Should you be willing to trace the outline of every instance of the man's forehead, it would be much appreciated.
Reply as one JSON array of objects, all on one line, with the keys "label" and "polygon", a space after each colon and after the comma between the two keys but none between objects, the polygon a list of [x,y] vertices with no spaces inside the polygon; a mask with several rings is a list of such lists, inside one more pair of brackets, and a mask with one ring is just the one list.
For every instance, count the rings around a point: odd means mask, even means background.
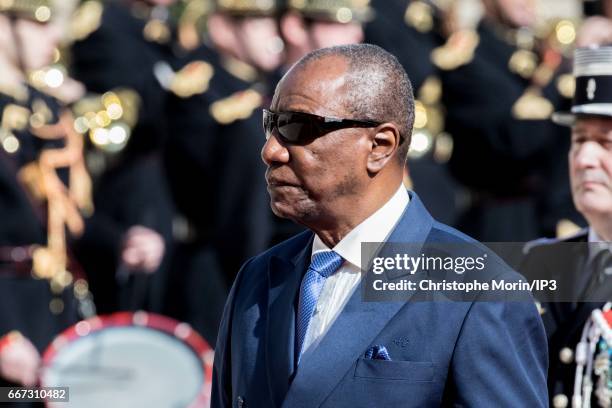
[{"label": "man's forehead", "polygon": [[583,116],[577,118],[576,122],[573,128],[573,132],[590,131],[604,133],[606,134],[612,132],[612,118],[596,116]]},{"label": "man's forehead", "polygon": [[297,111],[303,111],[320,114],[339,114],[343,108],[344,96],[346,92],[344,87],[347,79],[348,63],[345,59],[337,56],[328,56],[309,62],[305,65],[292,68],[281,81],[276,91],[273,106],[274,110],[286,111],[290,110]]}]

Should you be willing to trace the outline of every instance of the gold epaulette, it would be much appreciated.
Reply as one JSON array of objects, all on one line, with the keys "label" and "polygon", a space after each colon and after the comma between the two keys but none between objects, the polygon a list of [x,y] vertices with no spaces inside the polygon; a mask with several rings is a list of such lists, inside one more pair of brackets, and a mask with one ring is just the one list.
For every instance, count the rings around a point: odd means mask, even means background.
[{"label": "gold epaulette", "polygon": [[556,229],[556,238],[566,238],[576,234],[581,230],[581,227],[576,224],[572,221],[568,219],[562,219],[557,222]]},{"label": "gold epaulette", "polygon": [[423,83],[418,91],[418,99],[429,105],[436,104],[440,102],[442,94],[442,84],[441,79],[434,75],[430,75]]},{"label": "gold epaulette", "polygon": [[431,54],[431,60],[437,67],[443,70],[451,70],[456,69],[471,62],[474,57],[474,53],[480,41],[479,36],[474,30],[461,30],[453,33],[444,45],[434,49]]},{"label": "gold epaulette", "polygon": [[575,91],[576,84],[574,76],[571,74],[561,74],[557,79],[556,83],[558,92],[565,98],[569,99],[573,98]]},{"label": "gold epaulette", "polygon": [[545,120],[550,118],[554,110],[553,104],[546,98],[541,95],[539,90],[535,88],[528,88],[518,100],[514,104],[512,108],[512,114],[516,119],[525,120]]},{"label": "gold epaulette", "polygon": [[412,159],[417,159],[422,157],[432,151],[433,157],[438,163],[445,163],[450,159],[453,149],[453,141],[450,135],[443,132],[444,128],[445,114],[444,109],[441,103],[442,89],[442,85],[440,80],[436,75],[431,75],[424,82],[416,94],[415,105],[414,111],[415,115],[411,145],[407,156]]},{"label": "gold epaulette", "polygon": [[104,9],[103,3],[95,0],[89,0],[81,4],[73,14],[69,27],[69,36],[71,40],[78,41],[86,39],[89,35],[97,30],[100,26]]},{"label": "gold epaulette", "polygon": [[404,14],[404,20],[406,24],[420,32],[425,33],[431,31],[434,25],[434,21],[433,17],[434,11],[432,6],[426,2],[417,0],[409,2]]},{"label": "gold epaulette", "polygon": [[260,107],[263,101],[262,95],[253,88],[237,92],[227,97],[212,103],[209,110],[212,117],[218,122],[222,124],[229,124],[239,120],[249,118],[256,109]]},{"label": "gold epaulette", "polygon": [[512,55],[508,63],[508,67],[510,71],[519,75],[524,78],[528,79],[532,77],[538,67],[539,62],[539,58],[536,53],[530,50],[524,49],[517,49]]},{"label": "gold epaulette", "polygon": [[92,95],[82,99],[73,105],[74,123],[74,129],[81,134],[87,134],[94,145],[104,151],[114,153],[123,149],[128,142],[132,129],[136,125],[141,101],[139,96],[134,90],[126,88],[118,88],[101,95]]},{"label": "gold epaulette", "polygon": [[188,98],[192,96],[206,92],[208,90],[210,82],[214,74],[214,69],[212,65],[207,62],[199,60],[200,61],[194,61],[188,64],[179,71],[175,73],[174,77],[170,80],[169,89],[176,95],[183,98]]}]

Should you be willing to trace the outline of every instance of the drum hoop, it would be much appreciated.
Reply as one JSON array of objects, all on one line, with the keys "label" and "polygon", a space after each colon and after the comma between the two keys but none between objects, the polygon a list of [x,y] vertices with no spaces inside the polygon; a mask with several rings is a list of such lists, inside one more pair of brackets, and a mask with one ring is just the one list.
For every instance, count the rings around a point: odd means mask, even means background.
[{"label": "drum hoop", "polygon": [[[202,387],[195,400],[190,404],[189,408],[201,407],[208,403],[210,396],[210,387],[206,386],[212,383],[212,364],[214,351],[202,337],[186,323],[182,323],[169,317],[157,314],[141,311],[135,312],[116,312],[108,315],[96,316],[81,321],[71,326],[58,335],[42,354],[42,367],[50,367],[59,351],[72,342],[87,335],[109,328],[133,327],[144,327],[156,330],[178,339],[189,346],[191,350],[198,358],[201,364],[204,375],[204,380]],[[41,386],[47,386],[43,381],[44,375],[41,379]]]}]

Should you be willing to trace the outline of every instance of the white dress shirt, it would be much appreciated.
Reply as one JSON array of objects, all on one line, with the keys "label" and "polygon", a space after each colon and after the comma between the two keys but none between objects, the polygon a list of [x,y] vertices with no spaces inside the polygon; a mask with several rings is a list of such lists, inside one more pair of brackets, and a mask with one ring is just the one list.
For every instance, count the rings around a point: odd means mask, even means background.
[{"label": "white dress shirt", "polygon": [[[399,220],[409,202],[409,196],[404,186],[400,185],[395,194],[383,206],[348,233],[332,250],[338,253],[345,261],[336,272],[326,279],[318,300],[314,313],[309,325],[302,349],[302,354],[311,347],[316,347],[327,331],[331,326],[358,285],[361,278],[361,242],[385,242]],[[330,250],[316,234],[312,248],[311,259],[316,252]]]}]

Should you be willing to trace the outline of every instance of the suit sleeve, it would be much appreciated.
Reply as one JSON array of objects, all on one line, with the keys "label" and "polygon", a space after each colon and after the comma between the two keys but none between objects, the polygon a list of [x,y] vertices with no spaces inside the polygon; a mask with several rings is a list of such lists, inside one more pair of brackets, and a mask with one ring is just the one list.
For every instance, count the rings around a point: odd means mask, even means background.
[{"label": "suit sleeve", "polygon": [[231,372],[232,368],[231,351],[231,336],[234,307],[237,292],[244,273],[244,270],[248,268],[252,260],[249,260],[243,265],[236,278],[228,296],[224,309],[219,329],[215,351],[212,385],[211,403],[210,408],[223,408],[232,406],[232,377]]},{"label": "suit sleeve", "polygon": [[467,315],[456,345],[451,366],[454,390],[450,406],[488,406],[511,407],[517,406],[548,407],[548,395],[546,381],[548,361],[546,336],[535,305],[529,302],[475,302]]}]

